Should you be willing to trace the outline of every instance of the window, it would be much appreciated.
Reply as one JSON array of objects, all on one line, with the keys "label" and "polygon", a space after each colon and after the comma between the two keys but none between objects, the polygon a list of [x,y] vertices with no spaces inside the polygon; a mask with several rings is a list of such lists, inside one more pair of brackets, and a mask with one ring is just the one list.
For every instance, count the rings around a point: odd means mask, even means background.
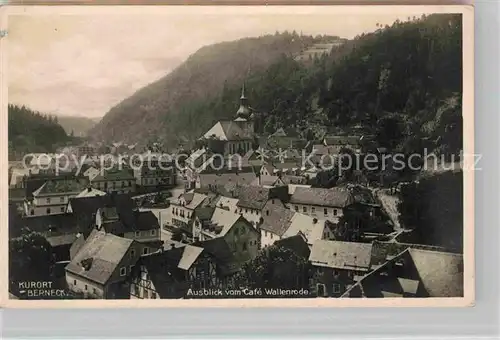
[{"label": "window", "polygon": [[151,231],[151,236],[155,236],[156,235],[156,231],[157,230],[153,229]]},{"label": "window", "polygon": [[247,250],[247,246],[246,242],[244,243],[243,243],[242,247],[243,251],[246,251]]},{"label": "window", "polygon": [[93,294],[97,294],[97,292],[96,288],[93,288]]},{"label": "window", "polygon": [[314,214],[315,212],[315,207],[312,207],[311,209],[311,213]]},{"label": "window", "polygon": [[60,197],[60,202],[63,203],[64,203],[64,197]]},{"label": "window", "polygon": [[268,235],[267,231],[265,231],[265,237],[269,236]]},{"label": "window", "polygon": [[47,198],[46,201],[47,204],[50,204],[51,201],[50,198]]},{"label": "window", "polygon": [[333,292],[336,293],[340,293],[340,284],[333,284]]},{"label": "window", "polygon": [[324,215],[327,216],[328,214],[328,209],[326,208],[324,208]]},{"label": "window", "polygon": [[149,247],[145,247],[143,248],[143,252],[144,256],[146,254],[148,254],[149,249],[147,248]]},{"label": "window", "polygon": [[333,209],[333,215],[336,216],[337,216],[337,209]]},{"label": "window", "polygon": [[295,206],[295,211],[298,212],[299,211],[299,207],[297,206]]},{"label": "window", "polygon": [[272,199],[271,202],[271,204],[274,204],[274,199]]},{"label": "window", "polygon": [[62,212],[64,212],[65,208],[63,207],[61,207],[60,210]]},{"label": "window", "polygon": [[73,283],[75,286],[77,284],[76,280],[74,280]]},{"label": "window", "polygon": [[269,216],[269,210],[266,210],[266,215]]},{"label": "window", "polygon": [[34,211],[33,208],[30,212],[31,215],[34,215]]},{"label": "window", "polygon": [[122,188],[125,187],[125,183],[123,180],[121,183]]},{"label": "window", "polygon": [[86,284],[84,287],[85,290],[88,290],[88,286]]},{"label": "window", "polygon": [[135,256],[135,249],[131,249],[130,254],[130,258],[134,258]]},{"label": "window", "polygon": [[306,213],[307,211],[307,207],[303,207],[303,212]]},{"label": "window", "polygon": [[47,214],[50,214],[51,213],[51,209],[49,208],[47,208],[46,211]]},{"label": "window", "polygon": [[153,299],[157,299],[157,294],[153,292],[151,294],[151,298]]},{"label": "window", "polygon": [[120,270],[120,276],[125,276],[126,274],[126,267],[121,267]]},{"label": "window", "polygon": [[134,268],[134,265],[130,265],[129,268],[129,272],[132,272]]},{"label": "window", "polygon": [[135,237],[139,237],[140,235],[140,231],[135,231]]},{"label": "window", "polygon": [[132,186],[132,185],[131,181],[128,181],[128,186]]}]

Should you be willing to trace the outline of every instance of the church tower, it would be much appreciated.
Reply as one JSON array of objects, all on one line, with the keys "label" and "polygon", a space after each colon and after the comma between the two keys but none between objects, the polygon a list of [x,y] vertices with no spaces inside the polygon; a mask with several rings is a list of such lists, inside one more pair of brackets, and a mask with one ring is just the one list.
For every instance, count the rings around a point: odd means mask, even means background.
[{"label": "church tower", "polygon": [[248,136],[253,136],[254,132],[254,125],[252,111],[248,104],[248,99],[245,94],[245,86],[243,83],[240,99],[240,105],[238,111],[236,112],[236,116],[235,121],[242,130],[245,131]]}]

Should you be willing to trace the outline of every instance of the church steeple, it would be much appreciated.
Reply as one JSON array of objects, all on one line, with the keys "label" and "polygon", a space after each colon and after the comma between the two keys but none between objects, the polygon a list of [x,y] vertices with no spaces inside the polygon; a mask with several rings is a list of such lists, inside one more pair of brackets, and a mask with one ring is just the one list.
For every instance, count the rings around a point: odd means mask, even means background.
[{"label": "church steeple", "polygon": [[249,107],[248,106],[248,102],[247,98],[245,94],[245,85],[243,82],[242,90],[240,98],[240,106],[236,114],[237,118],[244,119],[248,119],[250,115],[251,111]]}]

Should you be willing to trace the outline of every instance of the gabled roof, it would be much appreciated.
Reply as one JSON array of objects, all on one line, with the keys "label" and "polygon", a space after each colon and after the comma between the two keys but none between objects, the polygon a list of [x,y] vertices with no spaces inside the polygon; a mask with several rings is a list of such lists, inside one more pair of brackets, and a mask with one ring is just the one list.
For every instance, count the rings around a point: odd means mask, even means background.
[{"label": "gabled roof", "polygon": [[348,206],[353,203],[354,203],[354,199],[350,193],[346,190],[342,190],[334,188],[329,189],[319,188],[315,188],[297,187],[294,192],[290,199],[290,203],[292,203],[330,207],[334,207],[343,208]]},{"label": "gabled roof", "polygon": [[237,195],[239,199],[237,205],[238,207],[254,209],[260,210],[263,209],[270,197],[270,192],[269,188],[267,188],[256,186],[239,186]]},{"label": "gabled roof", "polygon": [[114,235],[94,230],[89,236],[79,251],[67,266],[66,270],[70,272],[102,285],[106,284],[127,252],[134,241],[129,239],[122,238]]},{"label": "gabled roof", "polygon": [[207,195],[202,194],[194,192],[188,192],[190,193],[185,193],[181,195],[182,196],[180,197],[184,199],[186,203],[185,207],[189,209],[193,210],[200,206],[208,197]]},{"label": "gabled roof", "polygon": [[419,276],[422,284],[429,296],[434,297],[459,296],[463,296],[463,255],[457,254],[429,251],[409,248],[409,252]]},{"label": "gabled roof", "polygon": [[269,215],[263,215],[263,223],[260,225],[260,229],[271,232],[276,235],[281,236],[289,229],[292,222],[292,219],[295,214],[296,213],[284,207],[278,206],[269,211]]},{"label": "gabled roof", "polygon": [[77,215],[80,214],[86,214],[91,216],[96,213],[98,209],[108,206],[112,206],[117,208],[119,213],[129,211],[131,211],[136,208],[136,205],[132,199],[130,194],[111,194],[113,195],[96,196],[75,198],[71,198],[69,203],[71,207],[72,212]]},{"label": "gabled roof", "polygon": [[379,267],[366,275],[357,283],[344,293],[341,297],[365,297],[370,298],[379,297],[463,297],[463,255],[427,250],[408,248]]},{"label": "gabled roof", "polygon": [[234,273],[239,270],[239,266],[232,252],[224,238],[215,238],[208,240],[195,242],[193,245],[203,248],[209,255],[213,256],[217,264],[221,275],[229,275]]},{"label": "gabled roof", "polygon": [[305,236],[300,233],[293,236],[287,237],[277,240],[274,244],[280,247],[286,248],[291,250],[298,256],[305,259],[308,259],[310,255],[310,249],[307,243]]},{"label": "gabled roof", "polygon": [[289,237],[295,235],[299,233],[303,234],[307,240],[307,244],[312,244],[319,240],[323,239],[323,234],[327,221],[325,220],[319,219],[303,214],[299,213],[295,213],[291,220],[289,227],[282,236],[285,237]]},{"label": "gabled roof", "polygon": [[318,240],[313,244],[309,260],[313,265],[321,267],[327,267],[337,269],[343,269],[361,271],[367,271],[370,269],[371,259],[372,244],[352,242],[333,241],[323,240]]},{"label": "gabled roof", "polygon": [[50,180],[46,181],[43,185],[33,192],[33,197],[56,194],[78,193],[82,191],[85,187],[85,186],[75,179],[70,179],[68,180]]},{"label": "gabled roof", "polygon": [[245,140],[253,139],[253,135],[247,131],[242,130],[236,122],[232,121],[219,121],[207,132],[205,133],[203,137],[209,139],[214,138],[220,140],[228,141]]},{"label": "gabled roof", "polygon": [[102,191],[90,187],[83,190],[77,195],[76,194],[75,198],[90,197],[98,196],[102,196],[106,195],[106,193]]}]

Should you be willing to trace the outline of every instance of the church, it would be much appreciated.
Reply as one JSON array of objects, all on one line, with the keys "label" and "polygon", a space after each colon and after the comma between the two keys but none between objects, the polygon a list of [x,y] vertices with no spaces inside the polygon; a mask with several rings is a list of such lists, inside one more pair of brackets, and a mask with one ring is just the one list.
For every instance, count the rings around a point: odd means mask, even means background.
[{"label": "church", "polygon": [[234,120],[223,120],[219,121],[210,129],[205,133],[201,139],[207,140],[209,149],[223,153],[225,156],[238,153],[239,154],[246,154],[250,149],[251,151],[255,136],[255,112],[248,104],[248,100],[245,94],[245,87],[243,84],[240,100],[240,105]]}]

